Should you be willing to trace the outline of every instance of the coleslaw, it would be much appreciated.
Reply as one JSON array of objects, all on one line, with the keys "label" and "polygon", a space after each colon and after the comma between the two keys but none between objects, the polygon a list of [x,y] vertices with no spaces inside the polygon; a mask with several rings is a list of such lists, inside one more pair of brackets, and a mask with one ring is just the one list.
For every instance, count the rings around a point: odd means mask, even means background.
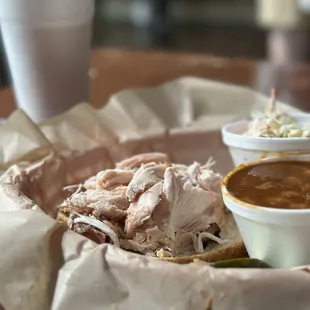
[{"label": "coleslaw", "polygon": [[263,113],[257,113],[252,116],[253,120],[249,123],[248,130],[243,134],[252,137],[279,138],[298,138],[305,137],[310,138],[310,124],[307,126],[302,126],[297,123],[294,118],[285,113],[281,113],[275,109],[276,95],[274,90],[272,91],[271,102],[269,108]]}]

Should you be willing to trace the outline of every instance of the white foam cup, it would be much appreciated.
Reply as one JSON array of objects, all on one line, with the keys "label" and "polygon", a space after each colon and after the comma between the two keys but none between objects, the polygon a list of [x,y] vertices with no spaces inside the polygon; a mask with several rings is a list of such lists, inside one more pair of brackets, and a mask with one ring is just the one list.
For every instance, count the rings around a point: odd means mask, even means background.
[{"label": "white foam cup", "polygon": [[[227,125],[222,128],[222,140],[228,147],[235,166],[236,167],[242,164],[265,158],[277,156],[281,157],[285,156],[303,154],[310,154],[310,138],[275,138],[253,137],[244,135],[244,132],[246,132],[250,122],[249,120],[242,120]],[[296,114],[291,115],[299,125],[310,125],[310,114],[300,113]]]},{"label": "white foam cup", "polygon": [[[310,209],[283,209],[269,208],[262,206],[256,206],[242,201],[234,197],[227,188],[230,178],[245,166],[241,165],[228,174],[224,179],[222,185],[222,191],[224,203],[233,214],[247,250],[250,257],[260,259],[264,261],[275,268],[288,268],[306,265],[310,265],[310,249],[309,245],[310,225]],[[269,158],[250,163],[247,165],[253,165],[265,162],[274,162],[291,160],[294,161],[310,161],[310,155],[302,155],[300,156],[289,156],[281,158]]]},{"label": "white foam cup", "polygon": [[2,35],[12,77],[18,106],[24,110],[36,123],[63,112],[80,102],[87,101],[89,97],[89,58],[92,29],[92,20],[94,12],[94,0],[0,0],[0,18]]}]

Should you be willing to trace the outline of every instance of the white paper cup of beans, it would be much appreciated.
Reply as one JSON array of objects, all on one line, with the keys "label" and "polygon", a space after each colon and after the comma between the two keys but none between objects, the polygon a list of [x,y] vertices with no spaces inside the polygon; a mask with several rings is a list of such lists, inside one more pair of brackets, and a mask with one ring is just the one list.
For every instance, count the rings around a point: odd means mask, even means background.
[{"label": "white paper cup of beans", "polygon": [[[297,162],[306,163],[305,172],[310,180],[310,155],[303,155],[301,156],[291,156],[280,158],[270,158],[239,166],[229,173],[223,180],[222,187],[223,200],[228,209],[232,212],[250,257],[260,259],[264,261],[275,268],[288,268],[310,264],[310,248],[309,244],[310,228],[310,210],[305,203],[305,208],[292,209],[287,205],[283,208],[274,208],[256,205],[256,204],[245,202],[236,197],[230,190],[230,182],[236,182],[236,174],[248,167],[254,167],[263,163],[290,162]],[[305,175],[301,181],[305,185],[309,187],[310,183],[305,182]],[[292,199],[292,204],[290,207],[296,207],[296,203]],[[238,187],[243,186],[241,182],[235,183]],[[265,169],[267,175],[269,170]],[[294,174],[294,178],[299,177]],[[276,200],[280,204],[281,200]]]},{"label": "white paper cup of beans", "polygon": [[87,101],[89,97],[89,58],[92,28],[92,20],[94,12],[94,0],[0,0],[0,18],[3,40],[13,81],[17,103],[36,123],[63,112],[78,103]]},{"label": "white paper cup of beans", "polygon": [[[265,158],[304,154],[310,154],[310,138],[275,138],[253,137],[244,135],[248,128],[250,121],[248,120],[242,120],[227,125],[222,128],[222,140],[224,144],[228,146],[231,157],[235,166],[236,167],[242,164]],[[298,114],[291,115],[299,125],[310,125],[310,114],[300,113]]]}]

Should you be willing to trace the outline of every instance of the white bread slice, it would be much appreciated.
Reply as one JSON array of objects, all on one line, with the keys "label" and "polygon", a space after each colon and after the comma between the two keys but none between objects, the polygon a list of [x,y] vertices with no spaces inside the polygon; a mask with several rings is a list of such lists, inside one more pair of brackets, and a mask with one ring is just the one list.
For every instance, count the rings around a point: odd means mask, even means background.
[{"label": "white bread slice", "polygon": [[219,261],[223,260],[241,258],[248,257],[248,255],[240,234],[234,219],[231,212],[225,213],[225,218],[224,222],[221,226],[221,231],[220,235],[222,239],[226,239],[230,242],[221,245],[217,245],[211,249],[206,251],[205,253],[179,257],[166,257],[160,259],[163,260],[180,264],[186,264],[192,262],[197,259],[210,263]]},{"label": "white bread slice", "polygon": [[[221,226],[221,231],[220,235],[222,239],[229,240],[229,242],[221,245],[214,245],[211,249],[206,251],[205,253],[179,257],[169,257],[159,258],[162,260],[176,263],[181,264],[186,264],[192,262],[197,259],[207,262],[216,262],[224,260],[248,257],[248,255],[241,237],[234,219],[231,213],[227,212],[223,223]],[[64,213],[58,212],[57,220],[60,222],[67,223],[68,218]]]}]

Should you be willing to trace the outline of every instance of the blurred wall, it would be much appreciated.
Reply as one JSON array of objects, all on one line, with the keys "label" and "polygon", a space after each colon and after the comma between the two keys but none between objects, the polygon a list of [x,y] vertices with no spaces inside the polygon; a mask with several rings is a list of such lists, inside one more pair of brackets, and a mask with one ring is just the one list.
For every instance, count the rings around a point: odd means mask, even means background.
[{"label": "blurred wall", "polygon": [[260,59],[265,58],[265,44],[266,40],[265,31],[258,27],[255,17],[255,0],[249,0],[122,0],[98,0],[97,5],[94,32],[94,46],[112,46],[123,47],[190,51],[230,57],[246,57]]},{"label": "blurred wall", "polygon": [[[222,24],[245,25],[255,25],[255,0],[175,0],[162,1],[165,2],[169,5],[169,11],[174,22],[178,24],[186,23],[201,24]],[[160,2],[161,0],[150,1],[148,0],[97,0],[97,15],[102,17],[103,20],[114,23],[119,22],[123,23],[125,22],[132,23],[132,12],[131,10],[135,3],[139,4],[141,7],[147,3],[151,4],[155,2]]]},{"label": "blurred wall", "polygon": [[[309,47],[306,42],[310,42],[307,28],[290,30],[282,27],[283,20],[288,20],[296,15],[297,3],[307,5],[310,13],[310,0],[96,0],[96,9],[94,21],[93,47],[113,47],[147,49],[156,49],[178,51],[185,51],[212,54],[225,57],[244,57],[253,59],[279,61],[283,64],[291,59],[309,60]],[[0,83],[7,81],[8,77],[3,50],[0,44]],[[282,11],[286,8],[285,15]]]}]

